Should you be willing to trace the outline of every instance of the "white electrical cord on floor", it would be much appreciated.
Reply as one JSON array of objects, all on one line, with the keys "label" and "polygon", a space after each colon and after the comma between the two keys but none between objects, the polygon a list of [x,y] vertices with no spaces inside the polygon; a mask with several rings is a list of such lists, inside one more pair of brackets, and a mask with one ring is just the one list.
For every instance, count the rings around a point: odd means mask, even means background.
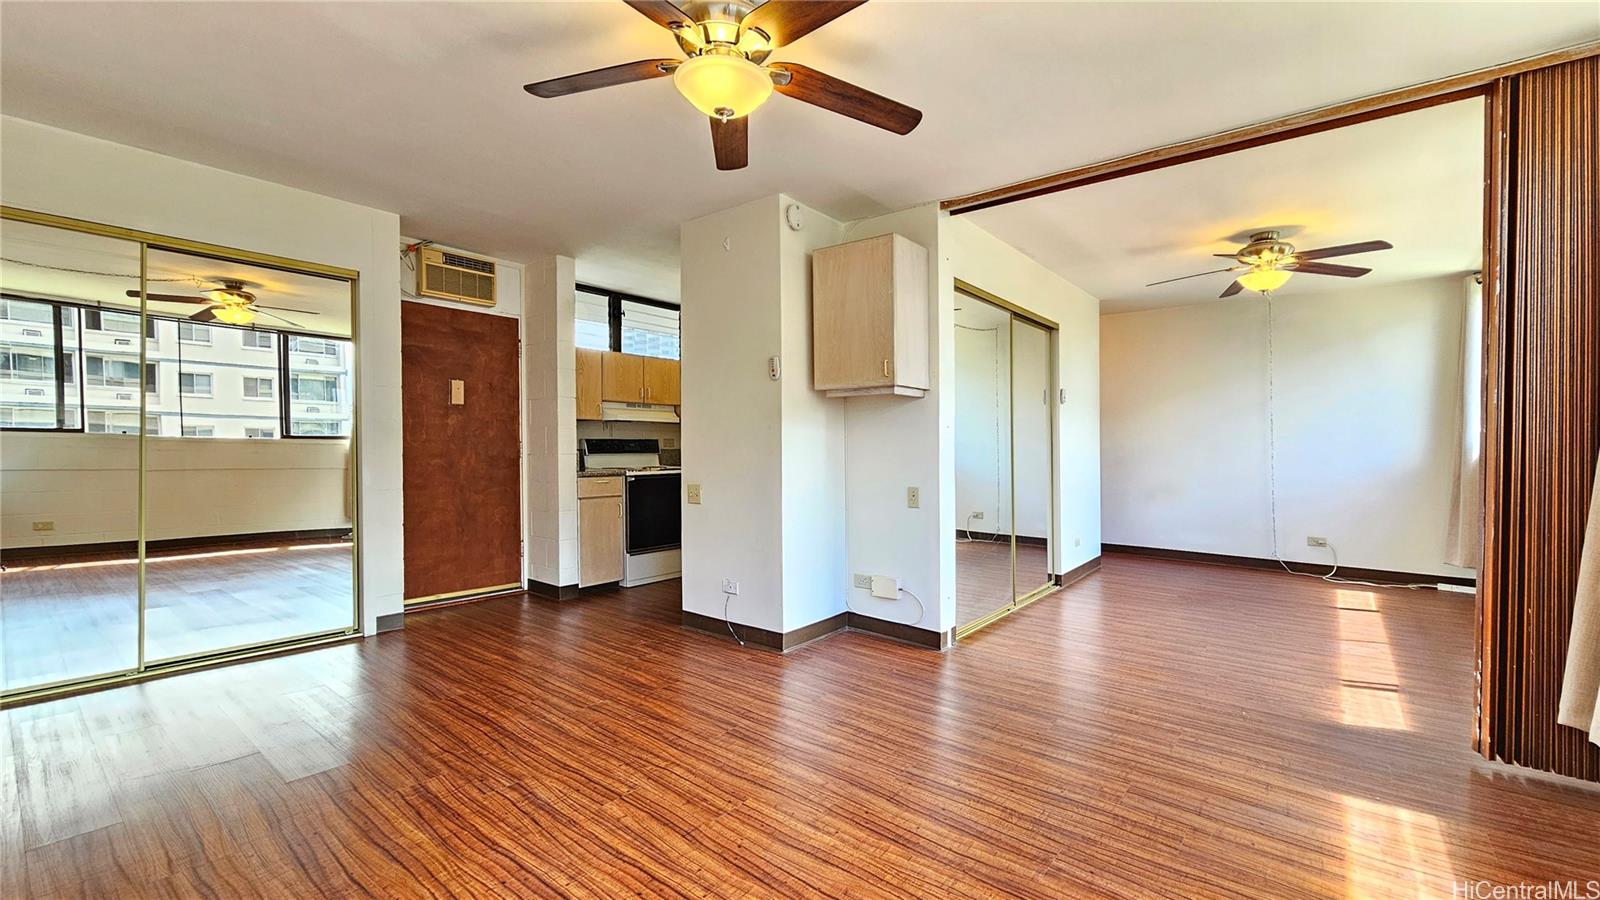
[{"label": "white electrical cord on floor", "polygon": [[1326,574],[1294,571],[1283,558],[1280,552],[1276,479],[1275,386],[1274,331],[1273,301],[1270,294],[1264,294],[1267,313],[1267,423],[1269,458],[1269,500],[1273,557],[1287,573],[1317,578],[1325,582],[1365,586],[1402,588],[1414,590],[1427,588],[1434,589],[1438,585],[1431,583],[1382,583],[1335,577],[1339,567],[1336,547],[1330,543],[1326,545],[1332,558],[1332,567]]},{"label": "white electrical cord on floor", "polygon": [[745,647],[746,643],[737,633],[734,629],[729,614],[729,606],[731,602],[732,594],[724,590],[725,605],[724,606],[724,621],[730,633],[735,639],[741,647]]}]

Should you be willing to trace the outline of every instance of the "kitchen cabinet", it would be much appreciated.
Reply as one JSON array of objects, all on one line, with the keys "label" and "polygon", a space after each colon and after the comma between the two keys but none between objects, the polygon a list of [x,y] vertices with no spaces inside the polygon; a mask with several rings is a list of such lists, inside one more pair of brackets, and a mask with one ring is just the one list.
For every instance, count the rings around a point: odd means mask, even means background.
[{"label": "kitchen cabinet", "polygon": [[612,351],[603,351],[602,368],[602,388],[601,395],[604,401],[636,403],[643,402],[643,357]]},{"label": "kitchen cabinet", "polygon": [[678,360],[649,357],[643,357],[643,376],[644,402],[661,405],[680,406],[680,364]]},{"label": "kitchen cabinet", "polygon": [[623,546],[624,529],[622,487],[622,477],[591,477],[578,479],[580,587],[617,582],[622,579],[624,567]]},{"label": "kitchen cabinet", "polygon": [[602,371],[604,351],[589,349],[576,349],[576,418],[580,420],[598,420],[602,418]]},{"label": "kitchen cabinet", "polygon": [[920,397],[930,388],[928,255],[926,249],[899,234],[887,234],[817,250],[812,255],[813,354],[813,387],[831,396],[883,394]]}]

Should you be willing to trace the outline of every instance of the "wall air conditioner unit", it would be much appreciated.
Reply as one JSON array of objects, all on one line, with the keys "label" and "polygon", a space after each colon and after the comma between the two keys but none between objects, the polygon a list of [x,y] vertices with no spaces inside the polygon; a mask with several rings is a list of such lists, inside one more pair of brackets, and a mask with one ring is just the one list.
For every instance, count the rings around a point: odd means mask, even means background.
[{"label": "wall air conditioner unit", "polygon": [[485,306],[495,306],[496,264],[492,261],[465,255],[425,245],[417,253],[417,279],[416,292],[418,296],[450,300]]}]

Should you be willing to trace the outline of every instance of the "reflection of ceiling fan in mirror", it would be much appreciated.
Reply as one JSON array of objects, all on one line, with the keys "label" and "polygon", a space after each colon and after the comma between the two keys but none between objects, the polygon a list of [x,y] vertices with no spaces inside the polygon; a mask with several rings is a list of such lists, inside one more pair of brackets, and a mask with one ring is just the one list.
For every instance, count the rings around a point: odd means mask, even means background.
[{"label": "reflection of ceiling fan in mirror", "polygon": [[[195,296],[149,293],[145,295],[149,301],[170,303],[203,304],[207,307],[187,317],[191,320],[204,323],[215,321],[230,325],[247,326],[254,322],[258,313],[299,328],[303,326],[266,310],[275,310],[303,315],[320,315],[315,311],[258,304],[256,295],[245,288],[260,286],[240,279],[215,279],[222,287],[202,291],[203,296]],[[128,290],[126,295],[137,300],[140,296],[140,291]]]},{"label": "reflection of ceiling fan in mirror", "polygon": [[1237,261],[1238,265],[1156,282],[1147,287],[1213,274],[1240,272],[1232,284],[1219,295],[1223,298],[1233,296],[1243,290],[1251,290],[1266,294],[1281,288],[1296,273],[1352,278],[1368,274],[1370,268],[1318,262],[1316,260],[1381,250],[1392,249],[1392,244],[1381,239],[1298,252],[1293,245],[1282,240],[1279,231],[1260,231],[1250,235],[1250,242],[1234,253],[1213,255]]}]

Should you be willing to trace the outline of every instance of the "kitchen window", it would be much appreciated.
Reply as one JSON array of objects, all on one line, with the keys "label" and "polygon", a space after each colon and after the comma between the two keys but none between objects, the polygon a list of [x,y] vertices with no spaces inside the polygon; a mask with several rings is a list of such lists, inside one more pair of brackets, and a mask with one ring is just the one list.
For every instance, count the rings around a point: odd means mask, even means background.
[{"label": "kitchen window", "polygon": [[680,358],[679,331],[679,306],[675,304],[580,284],[575,293],[575,347],[618,351],[637,355],[676,359]]}]

